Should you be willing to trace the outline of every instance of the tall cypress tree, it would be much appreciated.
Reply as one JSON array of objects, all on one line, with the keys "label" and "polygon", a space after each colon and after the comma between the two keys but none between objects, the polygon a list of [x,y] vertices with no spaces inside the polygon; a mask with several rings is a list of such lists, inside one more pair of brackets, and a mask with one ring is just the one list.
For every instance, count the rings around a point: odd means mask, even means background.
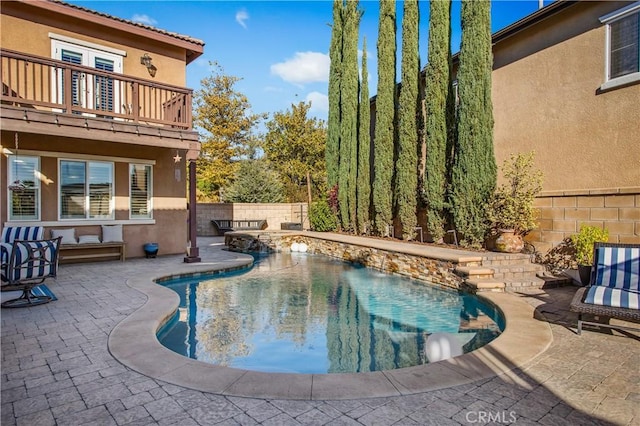
[{"label": "tall cypress tree", "polygon": [[388,231],[387,227],[392,223],[392,190],[395,123],[396,49],[396,4],[395,0],[380,1],[379,31],[377,44],[378,62],[378,81],[376,101],[376,110],[374,144],[374,171],[373,194],[373,206],[375,217],[375,227],[378,234],[386,235]]},{"label": "tall cypress tree", "polygon": [[493,121],[491,91],[492,52],[490,22],[490,0],[462,0],[462,32],[459,69],[458,74],[459,106],[457,135],[451,179],[451,207],[456,230],[461,233],[463,243],[473,246],[479,246],[483,241],[487,229],[486,220],[486,205],[491,195],[495,190],[497,170],[493,146]]},{"label": "tall cypress tree", "polygon": [[425,173],[424,200],[427,207],[427,229],[435,241],[442,240],[445,231],[446,209],[447,172],[450,162],[447,153],[451,148],[453,141],[452,127],[454,126],[454,100],[452,88],[451,67],[451,0],[430,1],[429,57],[426,72],[426,89],[425,93],[426,115],[426,143],[427,149]]},{"label": "tall cypress tree", "polygon": [[369,231],[371,186],[370,178],[371,156],[370,117],[370,106],[368,82],[367,53],[366,38],[363,39],[362,71],[362,75],[360,87],[360,97],[358,117],[358,162],[357,185],[357,228],[361,234],[365,234]]},{"label": "tall cypress tree", "polygon": [[343,17],[343,0],[333,0],[333,18],[332,33],[330,47],[330,73],[328,87],[329,109],[328,113],[327,134],[327,140],[325,150],[325,156],[327,172],[327,181],[329,189],[333,188],[338,183],[339,171],[340,127],[341,116],[340,111],[340,92],[342,71]]},{"label": "tall cypress tree", "polygon": [[398,156],[395,168],[395,200],[402,229],[402,236],[406,241],[414,238],[417,221],[416,212],[417,207],[418,153],[419,141],[417,121],[420,109],[419,90],[418,86],[420,71],[418,42],[419,34],[419,19],[418,0],[404,0],[402,27],[402,62],[401,66],[402,82],[399,98],[398,125]]},{"label": "tall cypress tree", "polygon": [[359,21],[358,0],[352,0],[347,2],[343,17],[343,38],[341,92],[341,121],[339,177],[339,197],[342,226],[345,230],[355,229],[356,221],[356,187],[357,165],[357,130],[358,108],[358,61],[357,54]]}]

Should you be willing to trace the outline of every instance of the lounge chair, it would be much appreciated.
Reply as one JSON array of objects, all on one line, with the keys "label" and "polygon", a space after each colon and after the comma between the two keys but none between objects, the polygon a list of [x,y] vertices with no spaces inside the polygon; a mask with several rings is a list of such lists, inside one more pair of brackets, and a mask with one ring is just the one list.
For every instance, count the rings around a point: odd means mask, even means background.
[{"label": "lounge chair", "polygon": [[37,296],[31,292],[34,287],[44,282],[48,278],[55,278],[57,274],[59,248],[61,237],[50,240],[13,240],[7,268],[3,268],[0,277],[2,282],[1,291],[8,291],[19,290],[23,292],[20,297],[3,302],[1,307],[24,307],[37,305],[50,302],[51,297],[45,295]]},{"label": "lounge chair", "polygon": [[586,321],[582,318],[584,314],[631,321],[640,321],[640,245],[633,244],[595,243],[594,248],[594,264],[592,270],[591,285],[580,289],[575,294],[570,306],[570,310],[578,313],[577,335],[581,334],[583,324],[601,327],[638,331],[640,328],[607,324],[599,322]]}]

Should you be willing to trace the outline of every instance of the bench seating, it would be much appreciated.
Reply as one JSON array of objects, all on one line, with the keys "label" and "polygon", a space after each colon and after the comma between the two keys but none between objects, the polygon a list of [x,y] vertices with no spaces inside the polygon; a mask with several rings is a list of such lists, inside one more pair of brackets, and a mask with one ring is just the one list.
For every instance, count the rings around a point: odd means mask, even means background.
[{"label": "bench seating", "polygon": [[216,226],[216,227],[219,232],[224,234],[225,232],[239,230],[261,230],[265,228],[267,223],[267,220],[245,219],[238,220],[220,219],[212,220],[211,219],[211,223]]},{"label": "bench seating", "polygon": [[60,263],[69,263],[75,261],[105,259],[103,260],[113,259],[117,259],[124,262],[126,257],[125,242],[107,242],[105,243],[93,243],[71,244],[64,244],[60,245]]}]

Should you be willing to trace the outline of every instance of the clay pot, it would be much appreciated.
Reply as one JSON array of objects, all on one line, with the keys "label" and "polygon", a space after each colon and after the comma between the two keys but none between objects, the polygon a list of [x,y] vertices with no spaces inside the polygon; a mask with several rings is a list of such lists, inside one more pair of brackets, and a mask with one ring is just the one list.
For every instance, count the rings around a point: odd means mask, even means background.
[{"label": "clay pot", "polygon": [[521,252],[524,248],[524,241],[522,237],[514,232],[514,230],[500,230],[498,236],[495,240],[494,247],[495,245],[495,251],[506,253],[517,253]]}]

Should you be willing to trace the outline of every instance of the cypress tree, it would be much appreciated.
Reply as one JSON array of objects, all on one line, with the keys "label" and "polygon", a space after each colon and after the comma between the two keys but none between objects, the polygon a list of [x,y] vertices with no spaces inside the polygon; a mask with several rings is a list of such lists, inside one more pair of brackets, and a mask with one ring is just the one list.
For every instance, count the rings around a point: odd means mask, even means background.
[{"label": "cypress tree", "polygon": [[375,227],[378,234],[386,235],[388,231],[387,227],[392,223],[392,187],[395,126],[396,46],[396,4],[395,0],[380,1],[379,31],[377,44],[378,64],[378,82],[376,100],[376,110],[374,144],[374,171],[373,194],[373,208],[375,216]]},{"label": "cypress tree", "polygon": [[418,41],[419,35],[419,21],[418,0],[405,0],[404,4],[402,24],[402,62],[401,66],[402,80],[399,97],[398,124],[398,155],[395,171],[396,182],[395,187],[395,200],[402,229],[402,236],[406,241],[414,238],[417,221],[416,212],[417,207],[418,153],[419,143],[417,119],[420,111],[419,89],[418,85],[420,72]]},{"label": "cypress tree", "polygon": [[452,65],[450,44],[451,36],[451,0],[430,1],[429,57],[426,72],[426,89],[425,93],[426,115],[426,143],[427,149],[425,173],[424,200],[428,208],[427,213],[427,228],[433,239],[440,242],[445,233],[447,176],[450,160],[448,153],[453,143],[451,132],[454,125],[454,100],[451,81],[451,71]]},{"label": "cypress tree", "polygon": [[327,140],[325,150],[325,155],[327,174],[327,182],[329,190],[338,184],[339,166],[340,126],[341,117],[340,112],[340,95],[342,59],[342,47],[343,19],[342,15],[343,7],[343,0],[333,0],[333,18],[332,33],[330,47],[330,73],[328,87],[329,109],[328,113],[327,134]]},{"label": "cypress tree", "polygon": [[339,180],[339,197],[342,226],[345,230],[355,229],[356,221],[356,187],[357,165],[357,133],[358,99],[358,64],[357,55],[359,22],[358,1],[352,0],[347,2],[343,17],[343,38],[341,92],[341,118]]},{"label": "cypress tree", "polygon": [[366,38],[363,39],[362,74],[360,88],[360,97],[358,117],[358,162],[357,185],[357,228],[363,235],[369,231],[371,186],[370,177],[371,140],[370,133],[370,106],[368,82],[367,53]]},{"label": "cypress tree", "polygon": [[490,0],[462,0],[462,32],[459,69],[458,73],[459,103],[457,137],[455,148],[450,197],[454,224],[458,232],[462,234],[462,242],[471,246],[481,246],[487,229],[486,205],[495,188],[497,169],[493,147],[493,120],[491,94],[492,52],[490,22]]}]

